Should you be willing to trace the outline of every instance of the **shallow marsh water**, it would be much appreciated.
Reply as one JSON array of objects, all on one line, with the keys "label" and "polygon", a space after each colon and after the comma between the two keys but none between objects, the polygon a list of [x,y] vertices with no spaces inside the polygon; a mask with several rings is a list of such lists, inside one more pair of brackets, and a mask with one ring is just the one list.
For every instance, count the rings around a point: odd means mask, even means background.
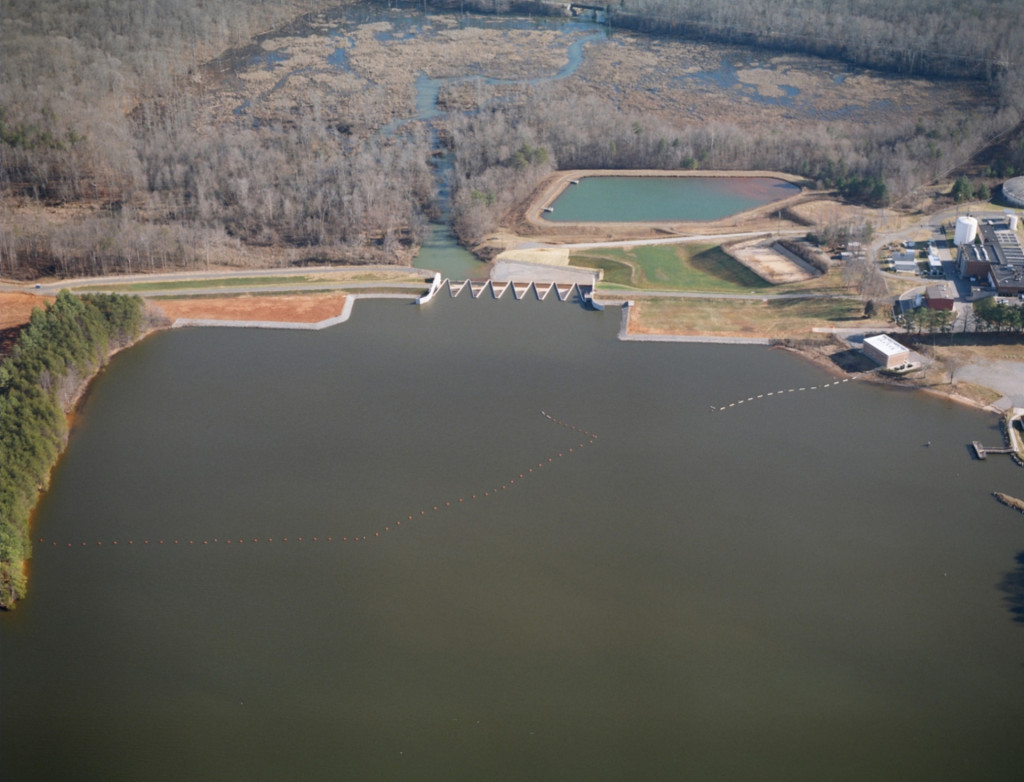
[{"label": "shallow marsh water", "polygon": [[[472,300],[464,297],[419,308],[399,302],[360,302],[348,324],[315,333],[196,329],[160,333],[115,358],[94,389],[37,518],[31,596],[2,622],[0,772],[4,780],[357,779],[1016,779],[1021,765],[1024,635],[999,588],[1024,546],[1021,518],[990,499],[989,490],[1021,491],[1022,472],[1005,460],[971,461],[965,444],[999,437],[991,417],[929,397],[854,382],[836,385],[818,368],[767,348],[619,342],[619,312],[596,313],[558,302]],[[769,391],[802,388],[719,413],[709,407]]]}]

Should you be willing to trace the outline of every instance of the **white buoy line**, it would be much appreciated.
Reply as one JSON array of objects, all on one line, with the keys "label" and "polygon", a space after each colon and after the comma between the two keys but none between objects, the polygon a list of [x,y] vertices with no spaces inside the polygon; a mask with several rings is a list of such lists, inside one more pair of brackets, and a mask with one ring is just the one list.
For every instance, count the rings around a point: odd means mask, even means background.
[{"label": "white buoy line", "polygon": [[317,534],[267,537],[251,537],[251,532],[224,537],[223,532],[205,535],[167,535],[163,536],[127,535],[73,540],[39,537],[38,544],[63,550],[102,549],[116,548],[120,551],[152,549],[159,547],[194,548],[225,546],[248,548],[255,544],[265,547],[270,544],[295,544],[363,543],[377,541],[400,531],[403,526],[427,520],[463,505],[482,504],[485,499],[499,496],[522,485],[526,480],[566,458],[581,453],[584,448],[595,444],[598,435],[587,429],[567,422],[544,411],[539,412],[549,422],[573,433],[560,450],[553,450],[535,463],[524,464],[517,470],[506,473],[504,479],[480,486],[474,491],[451,495],[448,499],[426,502],[402,516],[368,522],[360,534],[342,534],[341,530],[324,529],[316,530]]},{"label": "white buoy line", "polygon": [[821,390],[837,387],[858,378],[845,378],[820,385],[795,387],[786,389],[781,389],[752,396],[732,402],[726,405],[710,405],[711,412],[721,412],[742,405],[746,403],[750,403],[776,396],[787,394]]}]

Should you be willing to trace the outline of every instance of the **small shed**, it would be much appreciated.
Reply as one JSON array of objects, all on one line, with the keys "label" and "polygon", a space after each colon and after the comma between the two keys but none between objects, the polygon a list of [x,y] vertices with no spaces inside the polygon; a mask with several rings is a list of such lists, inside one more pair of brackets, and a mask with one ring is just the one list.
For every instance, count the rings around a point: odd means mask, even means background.
[{"label": "small shed", "polygon": [[938,283],[940,284],[930,285],[926,288],[925,295],[926,304],[929,309],[936,310],[952,310],[954,305],[955,293],[951,285],[947,283]]},{"label": "small shed", "polygon": [[882,334],[865,338],[863,344],[863,353],[876,363],[885,368],[890,369],[902,367],[908,365],[910,360],[910,350],[887,335]]}]

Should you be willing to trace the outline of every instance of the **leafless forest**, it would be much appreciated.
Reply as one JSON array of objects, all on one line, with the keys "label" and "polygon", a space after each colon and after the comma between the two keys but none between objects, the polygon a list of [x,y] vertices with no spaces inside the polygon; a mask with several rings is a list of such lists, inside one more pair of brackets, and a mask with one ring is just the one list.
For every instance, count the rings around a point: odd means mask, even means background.
[{"label": "leafless forest", "polygon": [[[217,108],[217,96],[233,76],[222,62],[226,52],[245,53],[259,34],[294,27],[297,37],[313,15],[339,3],[314,0],[80,0],[6,0],[0,29],[4,65],[0,74],[0,275],[15,277],[92,274],[229,263],[254,265],[320,261],[407,262],[436,208],[435,143],[423,124],[409,123],[398,134],[379,131],[396,117],[394,90],[367,80],[333,103],[312,92],[267,117],[235,117]],[[914,78],[969,80],[981,97],[977,107],[839,132],[829,123],[809,123],[784,133],[750,124],[692,120],[557,81],[518,89],[480,84],[443,88],[442,140],[452,158],[453,221],[467,244],[485,234],[553,168],[763,168],[799,173],[852,199],[881,204],[951,171],[992,140],[1019,127],[1024,100],[1018,72],[1024,15],[1015,0],[976,0],[967,10],[946,0],[827,2],[823,0],[623,0],[612,8],[611,23],[627,31],[828,56]],[[541,3],[429,0],[411,9],[552,12]],[[1024,148],[1015,141],[995,163],[1001,176],[1024,169]]]}]

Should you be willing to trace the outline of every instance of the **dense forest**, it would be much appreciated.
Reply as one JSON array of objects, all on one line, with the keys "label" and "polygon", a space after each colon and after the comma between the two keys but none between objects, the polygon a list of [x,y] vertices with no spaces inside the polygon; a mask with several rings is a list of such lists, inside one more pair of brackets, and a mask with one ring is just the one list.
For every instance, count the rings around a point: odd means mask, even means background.
[{"label": "dense forest", "polygon": [[[213,96],[224,73],[218,61],[226,51],[243,51],[257,36],[338,4],[337,0],[6,0],[0,34],[4,57],[0,91],[0,276],[22,278],[131,272],[226,263],[408,262],[437,208],[437,185],[431,163],[434,142],[428,129],[413,123],[394,135],[380,132],[390,119],[387,89],[381,84],[330,114],[313,95],[272,120],[211,118]],[[608,6],[610,25],[685,39],[742,44],[827,56],[907,75],[975,80],[991,98],[983,112],[956,112],[925,122],[889,122],[844,136],[819,122],[792,134],[714,122],[696,123],[621,109],[599,93],[577,91],[559,82],[512,92],[478,84],[473,105],[448,114],[442,134],[455,165],[451,184],[455,230],[469,244],[483,235],[552,168],[760,168],[793,172],[860,202],[883,206],[925,182],[944,177],[987,143],[1017,128],[1024,113],[1024,93],[1018,72],[1024,17],[1017,0],[978,0],[965,10],[947,0],[828,2],[824,0],[621,0]],[[422,0],[405,7],[496,12],[564,13],[564,6],[538,0]],[[1000,176],[1024,169],[1024,145],[1017,143],[994,166]]]},{"label": "dense forest", "polygon": [[8,608],[25,593],[24,561],[30,557],[29,520],[40,491],[48,483],[50,472],[67,438],[66,416],[84,383],[106,360],[109,352],[136,339],[143,325],[142,299],[111,294],[90,294],[78,298],[63,290],[52,305],[34,311],[30,324],[22,331],[11,354],[0,363],[0,608]]},{"label": "dense forest", "polygon": [[[225,0],[219,3],[100,0],[73,3],[7,0],[1,34],[4,52],[0,109],[0,183],[5,198],[0,209],[0,275],[21,278],[49,274],[64,276],[200,266],[217,260],[223,248],[296,248],[304,260],[402,260],[420,237],[433,194],[425,135],[408,132],[398,144],[386,139],[351,139],[343,130],[321,118],[313,101],[286,123],[258,125],[238,123],[211,132],[203,101],[209,75],[202,66],[228,47],[246,45],[255,34],[285,24],[305,12],[338,4],[313,0]],[[282,257],[271,253],[262,255],[274,264]]]},{"label": "dense forest", "polygon": [[[1019,124],[1020,112],[1012,106],[986,114],[944,116],[933,122],[895,122],[861,129],[857,134],[839,135],[825,123],[811,124],[781,135],[769,123],[757,129],[726,123],[679,124],[645,114],[609,111],[607,102],[594,95],[582,95],[558,83],[535,87],[521,96],[488,103],[481,112],[450,115],[449,132],[455,152],[454,222],[457,234],[468,243],[492,230],[507,212],[551,170],[585,168],[721,169],[728,170],[760,169],[784,171],[805,177],[819,188],[837,190],[844,198],[874,206],[885,206],[916,187],[943,178],[988,143]],[[1000,161],[1001,175],[1024,171],[1024,146],[1015,144],[1016,154]]]}]

